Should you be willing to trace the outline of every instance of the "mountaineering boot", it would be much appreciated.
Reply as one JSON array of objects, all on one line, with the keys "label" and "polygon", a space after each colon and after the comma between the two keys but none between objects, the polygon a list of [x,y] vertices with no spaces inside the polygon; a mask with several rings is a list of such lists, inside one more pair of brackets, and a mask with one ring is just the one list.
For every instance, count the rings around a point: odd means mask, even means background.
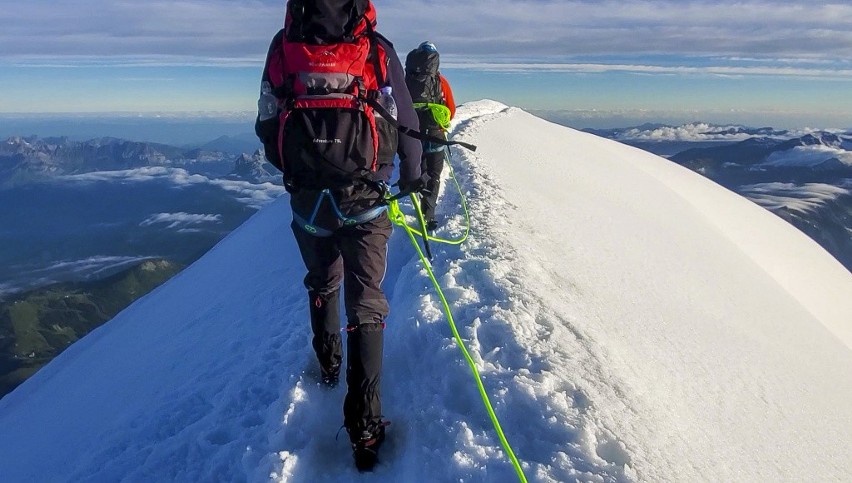
[{"label": "mountaineering boot", "polygon": [[340,334],[339,289],[327,294],[323,294],[309,291],[311,324],[313,333],[312,345],[317,356],[320,367],[320,379],[322,384],[331,387],[336,386],[339,380],[342,358],[342,342]]},{"label": "mountaineering boot", "polygon": [[361,431],[360,434],[354,435],[350,433],[350,438],[352,442],[353,454],[356,467],[360,472],[372,471],[378,460],[378,450],[385,438],[385,427],[390,423],[386,421],[380,421],[371,428]]},{"label": "mountaineering boot", "polygon": [[426,228],[429,233],[434,233],[438,226],[438,223],[433,219],[426,221]]}]

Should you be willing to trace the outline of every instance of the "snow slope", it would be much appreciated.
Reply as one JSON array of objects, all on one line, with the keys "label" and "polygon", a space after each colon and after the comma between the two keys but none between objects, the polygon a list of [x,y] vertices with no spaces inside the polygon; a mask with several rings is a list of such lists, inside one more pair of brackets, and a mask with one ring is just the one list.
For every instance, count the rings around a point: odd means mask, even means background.
[{"label": "snow slope", "polygon": [[[639,150],[537,119],[520,110],[484,100],[461,107],[454,134],[481,147],[475,154],[453,150],[453,163],[470,205],[473,227],[470,240],[462,246],[435,245],[434,267],[477,362],[507,436],[531,481],[850,481],[852,471],[852,275],[811,240],[765,210],[672,163]],[[302,267],[290,230],[286,196],[263,209],[191,267],[70,348],[0,403],[0,481],[514,481],[514,472],[504,456],[424,272],[402,232],[393,235],[385,287],[392,309],[386,333],[384,396],[386,416],[393,421],[381,464],[372,475],[359,475],[352,466],[345,434],[337,439],[344,388],[322,389],[311,350]],[[446,217],[441,235],[461,230],[457,194],[445,186],[438,214]]]}]

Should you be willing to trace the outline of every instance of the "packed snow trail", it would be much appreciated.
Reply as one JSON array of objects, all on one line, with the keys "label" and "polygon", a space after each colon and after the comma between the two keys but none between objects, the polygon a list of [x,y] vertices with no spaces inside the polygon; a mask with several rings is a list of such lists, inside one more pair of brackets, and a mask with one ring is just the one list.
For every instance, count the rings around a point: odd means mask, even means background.
[{"label": "packed snow trail", "polygon": [[[488,414],[506,456],[511,463],[520,481],[524,483],[528,481],[518,460],[510,444],[506,438],[504,432],[496,415],[476,364],[459,332],[454,320],[451,307],[432,269],[430,261],[432,257],[428,242],[433,241],[441,243],[458,244],[466,239],[470,229],[466,202],[450,166],[450,174],[459,190],[460,204],[466,219],[464,235],[454,240],[443,239],[430,235],[416,194],[410,194],[409,197],[420,225],[420,230],[414,229],[409,226],[405,215],[398,206],[397,200],[392,198],[388,204],[389,217],[394,224],[405,230],[415,249],[440,300],[454,339],[471,370],[484,407]],[[418,233],[425,249],[421,249],[416,236]]]},{"label": "packed snow trail", "polygon": [[[460,246],[434,244],[433,266],[479,369],[501,423],[530,481],[843,481],[852,479],[852,398],[850,325],[852,276],[817,245],[770,213],[659,157],[543,121],[517,109],[485,101],[461,106],[454,136],[480,146],[476,154],[452,149],[455,170],[470,206],[472,228],[469,241]],[[384,409],[392,424],[375,473],[359,475],[353,466],[345,431],[337,440],[345,388],[320,388],[310,340],[303,267],[291,235],[286,195],[260,212],[185,271],[76,344],[0,402],[0,482],[89,481],[516,481],[422,267],[404,232],[397,230],[391,240],[385,286],[391,307],[385,342]],[[464,230],[453,185],[445,182],[438,210],[441,235],[451,236]]]}]

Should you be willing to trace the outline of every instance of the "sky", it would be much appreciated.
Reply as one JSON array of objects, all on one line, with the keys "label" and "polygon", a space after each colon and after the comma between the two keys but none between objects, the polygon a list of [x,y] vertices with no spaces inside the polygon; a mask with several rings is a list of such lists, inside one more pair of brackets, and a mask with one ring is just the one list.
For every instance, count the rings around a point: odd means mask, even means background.
[{"label": "sky", "polygon": [[[465,193],[470,211],[470,237],[460,245],[432,243],[434,270],[505,435],[530,482],[851,481],[852,372],[852,274],[806,236],[780,218],[695,173],[647,152],[538,119],[526,112],[491,102],[474,102],[460,109],[453,136],[480,146],[475,153],[453,148],[452,162],[459,188],[446,178],[437,209],[440,237],[456,238],[465,232],[459,193]],[[339,435],[345,386],[329,389],[318,386],[319,369],[311,349],[303,265],[289,231],[289,197],[285,195],[271,202],[190,267],[76,343],[0,402],[0,479],[5,482],[116,481],[372,482],[417,481],[512,482],[516,479],[423,266],[402,229],[394,229],[383,286],[391,308],[384,334],[383,415],[392,422],[374,474],[360,474],[354,469],[345,432]],[[540,223],[555,211],[564,223]]]},{"label": "sky", "polygon": [[[686,1],[661,0],[629,1],[481,0],[457,1],[375,0],[380,31],[394,42],[401,56],[427,38],[442,52],[442,70],[453,86],[459,101],[489,98],[531,110],[546,111],[592,128],[635,121],[692,121],[733,122],[780,127],[849,128],[852,124],[852,4],[838,2],[758,0]],[[188,0],[139,2],[96,0],[45,0],[30,2],[0,0],[0,113],[131,112],[253,112],[262,65],[269,41],[282,23],[284,1]]]}]

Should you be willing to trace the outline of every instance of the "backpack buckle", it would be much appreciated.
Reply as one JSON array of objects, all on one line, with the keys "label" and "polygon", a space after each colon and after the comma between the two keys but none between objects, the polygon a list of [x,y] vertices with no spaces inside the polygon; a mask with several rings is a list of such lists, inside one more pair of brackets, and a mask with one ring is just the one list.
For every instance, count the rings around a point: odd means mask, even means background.
[{"label": "backpack buckle", "polygon": [[365,83],[363,77],[359,76],[355,78],[355,84],[358,90],[358,97],[364,98],[366,99],[370,92],[366,88]]}]

